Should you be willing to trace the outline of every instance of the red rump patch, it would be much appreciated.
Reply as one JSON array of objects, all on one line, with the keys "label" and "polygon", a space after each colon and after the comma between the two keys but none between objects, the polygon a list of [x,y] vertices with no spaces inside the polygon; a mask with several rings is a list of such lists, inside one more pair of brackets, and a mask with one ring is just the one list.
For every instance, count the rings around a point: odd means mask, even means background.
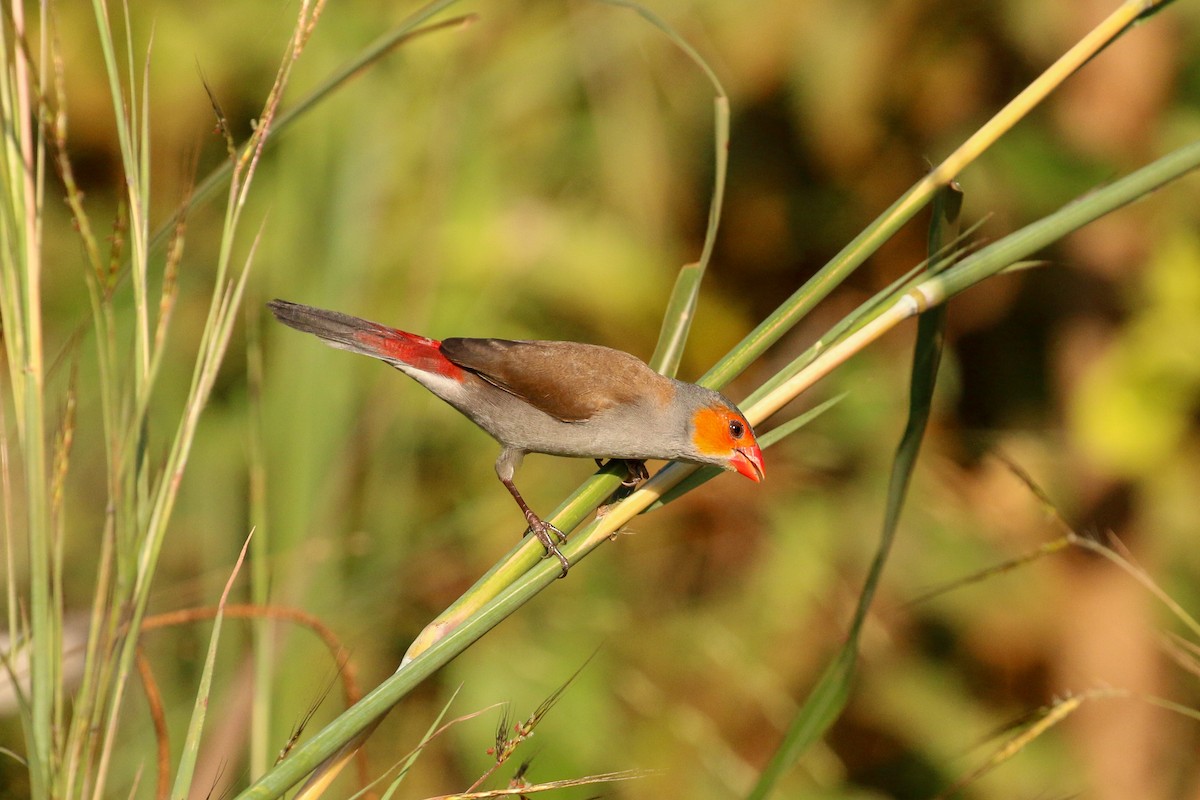
[{"label": "red rump patch", "polygon": [[438,374],[457,380],[462,380],[463,370],[449,360],[442,354],[440,341],[379,325],[374,331],[361,330],[354,332],[354,338],[366,348],[385,358],[399,362],[421,371]]}]

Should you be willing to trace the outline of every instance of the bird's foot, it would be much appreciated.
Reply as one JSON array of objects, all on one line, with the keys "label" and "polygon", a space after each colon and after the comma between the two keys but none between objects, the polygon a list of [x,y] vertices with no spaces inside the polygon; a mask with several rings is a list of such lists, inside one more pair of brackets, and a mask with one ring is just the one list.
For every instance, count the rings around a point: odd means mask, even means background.
[{"label": "bird's foot", "polygon": [[[627,477],[623,480],[621,485],[626,488],[633,488],[650,476],[644,460],[626,459],[613,459],[621,462],[625,467],[627,471]],[[598,458],[594,460],[598,468],[602,468],[606,466],[606,462]]]},{"label": "bird's foot", "polygon": [[553,525],[531,513],[526,517],[529,524],[528,532],[532,533],[545,548],[545,557],[552,555],[559,560],[562,570],[559,578],[566,577],[570,564],[552,537],[558,538],[558,542],[566,542],[566,536]]},{"label": "bird's foot", "polygon": [[649,478],[649,472],[644,461],[640,460],[624,459],[623,462],[627,470],[628,474],[627,478],[622,481],[622,486],[628,488],[632,488]]},{"label": "bird's foot", "polygon": [[[644,461],[631,459],[616,459],[626,468],[627,476],[613,493],[610,498],[610,503],[605,505],[614,504],[629,496],[640,483],[650,477]],[[595,459],[599,468],[607,465],[599,459]]]}]

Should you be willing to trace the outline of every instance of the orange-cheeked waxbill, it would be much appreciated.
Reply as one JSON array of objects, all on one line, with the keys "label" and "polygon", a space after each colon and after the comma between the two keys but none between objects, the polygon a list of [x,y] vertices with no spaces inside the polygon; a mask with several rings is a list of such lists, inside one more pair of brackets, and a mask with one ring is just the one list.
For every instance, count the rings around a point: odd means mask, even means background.
[{"label": "orange-cheeked waxbill", "polygon": [[739,473],[757,482],[763,479],[763,457],[751,426],[735,405],[718,392],[661,375],[634,356],[605,346],[559,341],[515,341],[486,338],[453,338],[437,341],[344,314],[275,299],[267,304],[280,323],[315,335],[334,347],[377,358],[405,373],[484,429],[503,446],[495,466],[500,480],[516,500],[533,532],[548,551],[561,561],[564,576],[569,564],[549,535],[563,536],[529,508],[512,481],[525,453],[635,461],[656,459],[715,465]]}]

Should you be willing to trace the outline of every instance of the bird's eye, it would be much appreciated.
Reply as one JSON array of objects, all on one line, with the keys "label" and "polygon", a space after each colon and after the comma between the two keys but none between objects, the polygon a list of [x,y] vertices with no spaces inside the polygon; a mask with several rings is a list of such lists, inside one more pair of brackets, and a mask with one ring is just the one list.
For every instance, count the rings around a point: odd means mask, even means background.
[{"label": "bird's eye", "polygon": [[739,420],[731,420],[728,427],[731,437],[736,440],[742,438],[746,432],[744,426]]}]

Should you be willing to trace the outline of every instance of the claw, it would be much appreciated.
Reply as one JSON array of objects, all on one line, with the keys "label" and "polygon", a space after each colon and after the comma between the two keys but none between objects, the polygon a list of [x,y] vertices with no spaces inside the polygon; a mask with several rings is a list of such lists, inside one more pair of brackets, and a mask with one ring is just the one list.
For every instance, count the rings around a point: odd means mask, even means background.
[{"label": "claw", "polygon": [[644,461],[638,460],[625,459],[623,461],[628,473],[628,477],[622,482],[622,486],[628,488],[632,488],[649,478],[649,472]]},{"label": "claw", "polygon": [[529,532],[533,533],[546,550],[544,557],[555,556],[561,564],[562,570],[559,578],[565,578],[570,566],[569,562],[551,537],[551,532],[561,543],[566,541],[565,535],[553,525],[544,521],[531,512],[527,517],[529,524]]},{"label": "claw", "polygon": [[[625,466],[627,473],[627,477],[623,480],[621,485],[626,488],[632,488],[649,478],[649,473],[644,460],[628,459],[614,459]],[[602,468],[613,461],[606,462],[601,459],[594,459],[597,467]]]}]

